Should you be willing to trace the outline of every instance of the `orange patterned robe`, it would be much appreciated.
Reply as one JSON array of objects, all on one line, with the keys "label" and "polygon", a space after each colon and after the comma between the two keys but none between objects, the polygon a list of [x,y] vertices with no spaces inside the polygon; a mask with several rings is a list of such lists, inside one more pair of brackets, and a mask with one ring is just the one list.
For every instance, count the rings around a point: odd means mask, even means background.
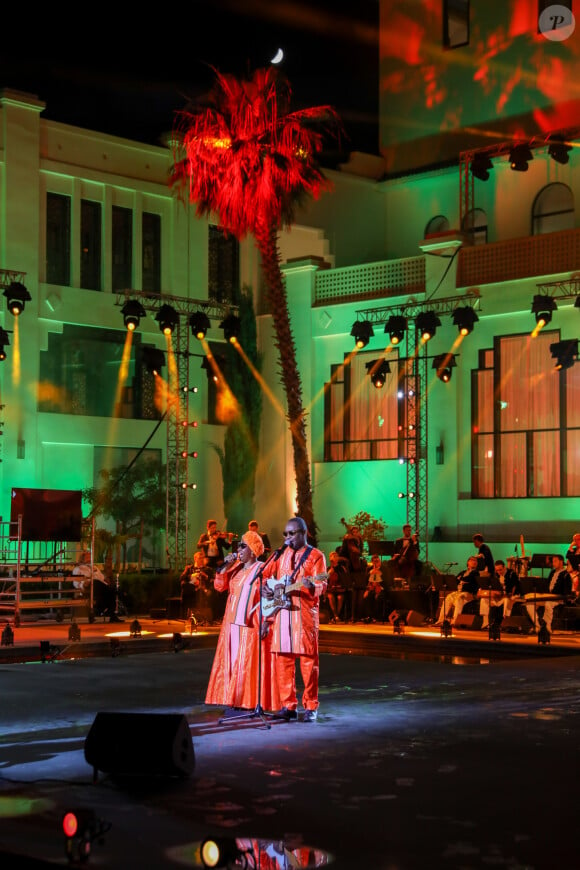
[{"label": "orange patterned robe", "polygon": [[[291,608],[279,610],[273,619],[271,649],[275,663],[282,706],[296,710],[297,702],[295,676],[295,658],[299,658],[304,687],[302,701],[305,709],[318,709],[318,699],[319,657],[318,652],[319,615],[319,600],[327,588],[325,555],[317,548],[313,548],[295,575],[293,582],[302,578],[314,578],[314,589],[304,586],[291,594]],[[294,551],[288,546],[278,559],[266,565],[263,578],[289,578],[293,573],[292,563]],[[295,552],[295,564],[298,565],[306,547]]]},{"label": "orange patterned robe", "polygon": [[[254,608],[259,602],[259,582],[256,575],[263,566],[262,562],[257,562],[245,572],[238,562],[232,569],[216,575],[213,583],[218,592],[230,589],[204,703],[249,709],[254,709],[258,704],[259,658],[259,607]],[[280,700],[271,648],[271,640],[268,636],[262,643],[261,678],[261,691],[260,704],[264,710],[279,710]]]}]

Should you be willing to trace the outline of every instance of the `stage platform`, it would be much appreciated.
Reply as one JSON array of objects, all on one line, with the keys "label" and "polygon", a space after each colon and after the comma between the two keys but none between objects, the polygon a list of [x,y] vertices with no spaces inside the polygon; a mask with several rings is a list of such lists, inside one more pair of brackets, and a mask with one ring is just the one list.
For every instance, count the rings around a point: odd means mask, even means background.
[{"label": "stage platform", "polygon": [[[55,618],[45,618],[35,621],[24,620],[18,628],[10,625],[14,641],[6,645],[4,641],[5,620],[0,620],[0,662],[44,661],[174,650],[176,644],[182,649],[198,649],[215,647],[220,628],[219,624],[195,625],[191,621],[165,618],[154,619],[146,615],[127,617],[120,622],[78,620],[58,622]],[[320,625],[320,646],[321,652],[398,657],[401,653],[443,656],[472,655],[497,659],[536,656],[564,656],[580,654],[580,631],[553,631],[549,644],[539,644],[537,635],[502,632],[499,640],[490,640],[488,631],[453,628],[451,636],[443,638],[440,628],[429,625],[403,627],[401,634],[396,633],[389,623]],[[80,640],[70,636],[71,626],[80,632]],[[41,641],[45,649],[41,653]]]}]

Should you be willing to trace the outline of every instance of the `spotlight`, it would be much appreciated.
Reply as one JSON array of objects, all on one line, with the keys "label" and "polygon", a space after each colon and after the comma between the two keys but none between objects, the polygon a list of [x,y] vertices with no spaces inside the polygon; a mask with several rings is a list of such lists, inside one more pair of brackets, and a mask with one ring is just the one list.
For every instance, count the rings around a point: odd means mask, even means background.
[{"label": "spotlight", "polygon": [[458,328],[459,333],[464,336],[467,335],[473,331],[474,325],[478,321],[478,317],[474,309],[468,306],[463,307],[459,307],[454,311],[452,316],[453,322]]},{"label": "spotlight", "polygon": [[350,335],[354,337],[355,341],[355,345],[359,350],[369,344],[370,337],[374,336],[374,332],[372,324],[367,321],[355,321],[353,324]]},{"label": "spotlight", "polygon": [[6,354],[5,347],[10,345],[8,333],[2,328],[0,328],[0,361],[4,361],[6,358]]},{"label": "spotlight", "polygon": [[244,854],[239,848],[235,839],[224,839],[226,838],[214,839],[208,838],[202,842],[200,852],[201,859],[204,867],[217,868],[224,868],[238,866],[250,866],[244,859]]},{"label": "spotlight", "polygon": [[473,176],[478,179],[484,181],[489,180],[489,170],[493,169],[493,164],[489,156],[482,154],[477,154],[476,152],[471,163],[470,170]]},{"label": "spotlight", "polygon": [[185,450],[180,454],[183,459],[185,459],[189,457],[194,458],[194,459],[198,457],[198,452],[196,451],[189,452]]},{"label": "spotlight", "polygon": [[197,489],[197,485],[198,484],[194,483],[189,484],[185,482],[184,482],[180,485],[182,489],[190,489],[195,490]]},{"label": "spotlight", "polygon": [[193,428],[198,428],[198,422],[196,421],[192,421],[190,422],[186,420],[181,421],[182,428],[186,428],[190,426]]},{"label": "spotlight", "polygon": [[395,345],[400,343],[403,339],[405,331],[407,327],[407,319],[401,315],[392,315],[387,322],[384,330],[386,334],[389,334],[391,344]]},{"label": "spotlight", "polygon": [[572,149],[572,146],[569,146],[563,142],[557,140],[551,142],[548,148],[548,153],[551,158],[557,162],[564,165],[569,163],[569,153]]},{"label": "spotlight", "polygon": [[441,325],[441,322],[438,316],[432,311],[420,312],[416,319],[416,327],[423,341],[428,341],[436,334],[437,327]]},{"label": "spotlight", "polygon": [[557,305],[555,301],[552,297],[543,295],[534,295],[531,311],[535,314],[536,324],[541,328],[548,324],[552,319],[552,315],[553,311],[557,310]]},{"label": "spotlight", "polygon": [[31,296],[26,287],[20,282],[12,282],[4,291],[3,295],[6,297],[8,310],[15,316],[19,316],[25,308],[25,303],[31,300]]},{"label": "spotlight", "polygon": [[390,363],[386,360],[373,360],[365,364],[365,367],[370,375],[373,386],[378,389],[383,387],[386,379],[386,375],[390,373]]},{"label": "spotlight", "polygon": [[205,338],[207,331],[211,325],[208,317],[203,311],[199,311],[192,314],[189,319],[189,323],[193,335],[199,340]]},{"label": "spotlight", "polygon": [[137,300],[128,300],[121,310],[124,318],[124,326],[130,331],[134,331],[139,326],[140,320],[146,313],[141,303]]},{"label": "spotlight", "polygon": [[451,353],[445,353],[435,356],[433,359],[432,368],[436,370],[437,376],[441,381],[445,383],[449,382],[452,376],[452,368],[456,366],[455,356]]},{"label": "spotlight", "polygon": [[220,323],[219,327],[223,330],[225,340],[233,344],[236,344],[239,337],[241,324],[239,318],[234,315],[229,315]]},{"label": "spotlight", "polygon": [[167,304],[163,304],[160,308],[155,318],[159,325],[160,330],[166,335],[172,334],[179,322],[179,317],[174,308]]},{"label": "spotlight", "polygon": [[405,493],[401,491],[399,491],[398,494],[398,498],[400,499],[404,499],[405,497]]},{"label": "spotlight", "polygon": [[77,867],[88,863],[91,852],[92,843],[96,840],[102,843],[104,835],[111,829],[111,824],[98,818],[93,810],[83,808],[67,811],[62,818],[62,830],[65,836],[65,850],[70,866]]},{"label": "spotlight", "polygon": [[527,145],[520,144],[513,147],[510,152],[509,159],[511,169],[515,171],[525,172],[528,171],[529,163],[533,158],[532,152]]},{"label": "spotlight", "polygon": [[183,386],[181,389],[183,393],[187,393],[190,392],[194,393],[194,394],[198,392],[198,388],[197,387],[193,387]]},{"label": "spotlight", "polygon": [[551,356],[556,360],[555,367],[556,370],[568,369],[573,366],[578,357],[578,339],[570,339],[551,344],[550,349]]},{"label": "spotlight", "polygon": [[159,349],[147,346],[142,347],[142,354],[143,362],[150,374],[159,375],[165,363],[165,356],[163,351]]}]

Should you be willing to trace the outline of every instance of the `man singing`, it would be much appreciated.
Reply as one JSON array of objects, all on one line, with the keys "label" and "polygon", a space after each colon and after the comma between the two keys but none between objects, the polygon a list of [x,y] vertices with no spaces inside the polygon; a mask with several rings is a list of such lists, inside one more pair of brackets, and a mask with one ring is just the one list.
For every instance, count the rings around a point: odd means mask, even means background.
[{"label": "man singing", "polygon": [[277,558],[266,564],[263,576],[265,598],[274,599],[273,579],[279,579],[284,586],[299,584],[297,589],[288,593],[288,606],[282,607],[264,621],[263,634],[272,631],[272,653],[275,658],[275,666],[282,707],[277,716],[287,721],[297,720],[296,660],[299,660],[304,689],[302,700],[304,711],[303,722],[316,722],[318,710],[319,661],[318,646],[319,622],[319,600],[326,590],[326,562],[324,554],[319,550],[307,544],[307,524],[301,517],[292,517],[287,521],[284,533],[285,543]]}]

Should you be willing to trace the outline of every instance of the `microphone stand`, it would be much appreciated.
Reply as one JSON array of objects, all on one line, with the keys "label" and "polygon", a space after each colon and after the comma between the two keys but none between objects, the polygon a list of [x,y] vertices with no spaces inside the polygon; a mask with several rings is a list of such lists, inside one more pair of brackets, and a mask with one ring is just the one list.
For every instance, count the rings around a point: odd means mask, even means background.
[{"label": "microphone stand", "polygon": [[267,714],[264,710],[261,703],[262,677],[262,647],[263,641],[261,636],[263,613],[262,605],[263,573],[267,565],[271,562],[278,559],[281,554],[276,550],[274,550],[258,571],[252,582],[258,581],[259,597],[258,642],[258,671],[257,702],[253,711],[249,712],[245,712],[234,716],[222,717],[218,720],[218,724],[236,722],[259,719],[261,724],[270,730],[271,726],[267,719]]}]

